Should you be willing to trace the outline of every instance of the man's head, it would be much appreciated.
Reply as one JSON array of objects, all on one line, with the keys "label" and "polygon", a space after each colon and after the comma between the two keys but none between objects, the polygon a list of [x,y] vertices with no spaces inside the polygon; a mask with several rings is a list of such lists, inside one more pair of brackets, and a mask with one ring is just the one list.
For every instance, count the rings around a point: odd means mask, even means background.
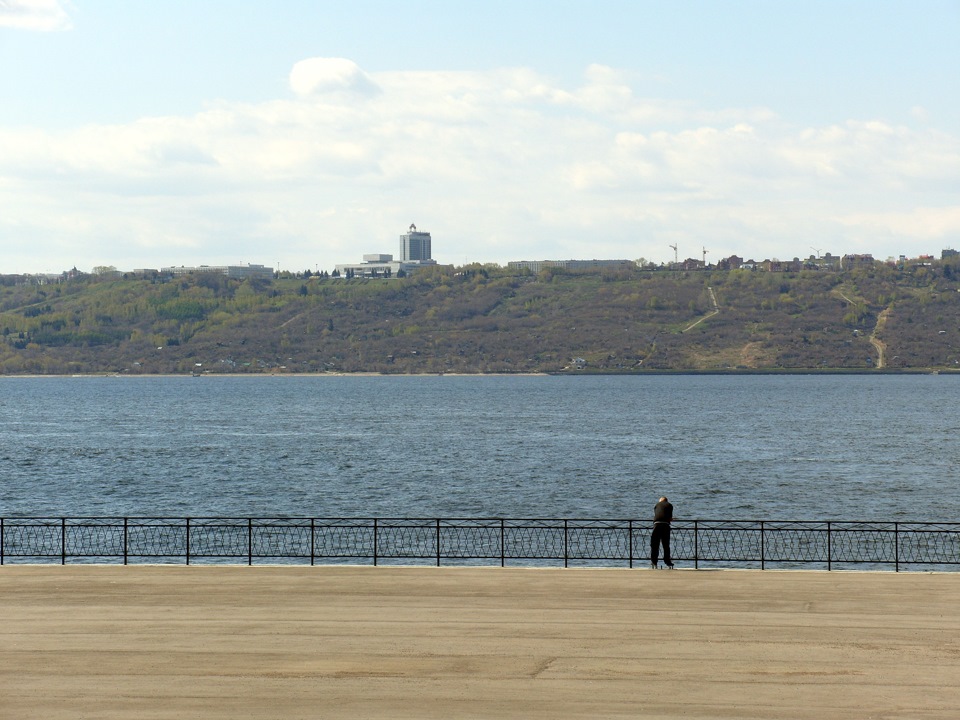
[{"label": "man's head", "polygon": [[665,496],[663,496],[659,498],[660,503],[661,502],[665,502],[668,501],[667,497]]}]

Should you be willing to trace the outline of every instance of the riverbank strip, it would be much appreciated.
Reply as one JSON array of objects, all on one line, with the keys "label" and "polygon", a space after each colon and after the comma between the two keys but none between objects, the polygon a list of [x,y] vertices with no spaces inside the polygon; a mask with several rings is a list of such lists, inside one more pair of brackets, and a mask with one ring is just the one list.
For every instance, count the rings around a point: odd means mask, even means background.
[{"label": "riverbank strip", "polygon": [[0,717],[52,720],[83,717],[134,720],[162,718],[753,718],[780,719],[874,717],[953,718],[960,703],[960,617],[956,612],[960,573],[483,568],[211,566],[6,566],[0,567]]}]

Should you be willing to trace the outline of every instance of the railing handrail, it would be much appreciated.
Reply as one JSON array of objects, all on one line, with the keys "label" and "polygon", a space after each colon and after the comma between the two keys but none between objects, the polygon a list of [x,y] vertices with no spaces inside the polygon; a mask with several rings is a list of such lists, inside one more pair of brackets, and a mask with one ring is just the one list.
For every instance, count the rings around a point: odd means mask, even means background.
[{"label": "railing handrail", "polygon": [[[463,516],[438,517],[434,515],[414,516],[355,515],[351,516],[271,515],[224,515],[192,516],[188,517],[192,521],[235,521],[245,523],[251,519],[263,521],[300,521],[308,523],[312,520],[339,521],[372,521],[376,519],[381,523],[388,521],[434,523],[439,522],[549,522],[553,523],[574,522],[635,523],[652,525],[653,521],[626,516],[622,517],[601,517],[563,518],[539,516],[516,517],[486,516],[473,517]],[[960,521],[862,520],[810,520],[767,518],[763,519],[675,518],[672,522],[672,526],[700,524],[751,524],[759,526],[759,523],[857,525],[870,524],[936,526],[960,526]],[[0,521],[47,520],[61,522],[110,520],[115,522],[149,520],[183,522],[188,516],[177,515],[9,515],[0,517]]]}]

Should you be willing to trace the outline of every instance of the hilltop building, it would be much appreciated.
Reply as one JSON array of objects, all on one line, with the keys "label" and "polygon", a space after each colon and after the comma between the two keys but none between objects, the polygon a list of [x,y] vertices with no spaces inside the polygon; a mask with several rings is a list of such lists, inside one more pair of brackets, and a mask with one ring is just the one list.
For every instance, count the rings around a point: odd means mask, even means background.
[{"label": "hilltop building", "polygon": [[425,266],[432,266],[438,264],[432,258],[431,233],[417,231],[416,226],[411,224],[407,233],[400,236],[400,260],[394,260],[393,255],[376,253],[363,255],[363,263],[336,264],[336,272],[343,277],[397,277],[399,273],[409,274]]},{"label": "hilltop building", "polygon": [[842,265],[843,259],[839,256],[832,255],[829,251],[822,255],[810,255],[805,264],[807,268],[822,270],[838,271],[842,269]]},{"label": "hilltop building", "polygon": [[400,261],[422,263],[422,262],[433,263],[431,253],[431,234],[428,232],[423,232],[417,231],[415,224],[411,224],[409,228],[408,233],[400,236]]},{"label": "hilltop building", "polygon": [[628,260],[569,260],[557,261],[546,260],[542,261],[508,261],[508,269],[516,271],[528,270],[535,274],[549,267],[571,270],[587,270],[611,267],[636,267],[636,262]]},{"label": "hilltop building", "polygon": [[365,277],[369,278],[384,277],[396,277],[402,268],[407,273],[403,263],[394,260],[391,254],[375,254],[363,254],[363,263],[353,263],[337,264],[335,272],[342,277]]},{"label": "hilltop building", "polygon": [[255,278],[259,279],[272,280],[274,276],[274,270],[261,264],[239,264],[241,265],[218,266],[207,266],[209,265],[168,267],[161,268],[161,273],[171,275],[175,277],[186,275],[207,273],[225,275],[230,278],[239,279]]},{"label": "hilltop building", "polygon": [[740,269],[745,263],[744,258],[732,254],[729,258],[722,259],[717,262],[717,268],[723,270],[731,270]]},{"label": "hilltop building", "polygon": [[851,270],[858,267],[861,268],[866,268],[873,267],[876,261],[871,254],[845,254],[841,261],[841,267],[847,270]]}]

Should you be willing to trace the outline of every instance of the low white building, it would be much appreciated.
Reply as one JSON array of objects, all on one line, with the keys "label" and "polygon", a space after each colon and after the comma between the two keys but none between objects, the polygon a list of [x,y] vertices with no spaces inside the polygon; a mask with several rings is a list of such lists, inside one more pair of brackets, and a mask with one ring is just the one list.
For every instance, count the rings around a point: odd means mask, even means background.
[{"label": "low white building", "polygon": [[394,260],[391,254],[364,254],[362,263],[352,263],[336,264],[336,270],[341,277],[363,277],[374,278],[397,277],[401,270],[407,275],[426,265],[435,265],[437,261],[431,260],[406,262]]},{"label": "low white building", "polygon": [[536,274],[547,268],[559,268],[568,270],[579,271],[607,268],[628,267],[636,267],[636,262],[628,260],[565,260],[555,261],[551,260],[535,261],[509,261],[507,267],[514,271],[529,270]]},{"label": "low white building", "polygon": [[207,273],[214,274],[221,274],[231,278],[238,279],[254,278],[272,280],[274,276],[274,270],[261,264],[241,264],[239,265],[217,266],[202,265],[198,266],[190,266],[168,267],[161,268],[162,273],[172,275],[176,277],[186,275]]}]

